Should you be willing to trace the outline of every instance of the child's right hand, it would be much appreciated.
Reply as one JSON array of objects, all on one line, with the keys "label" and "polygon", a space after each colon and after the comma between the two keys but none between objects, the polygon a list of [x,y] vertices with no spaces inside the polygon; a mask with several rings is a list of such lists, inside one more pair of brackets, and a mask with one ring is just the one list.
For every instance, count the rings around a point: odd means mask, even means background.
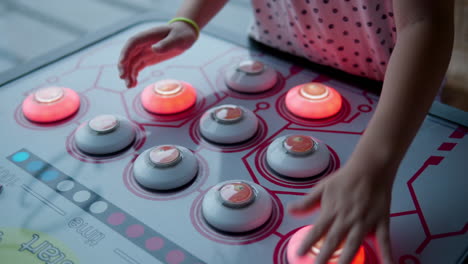
[{"label": "child's right hand", "polygon": [[146,66],[150,66],[176,56],[182,53],[193,45],[197,38],[197,33],[192,26],[184,22],[179,21],[171,24],[157,27],[140,33],[129,40],[126,44],[121,53],[118,66],[121,79],[125,80],[128,88],[135,87],[137,83],[137,77],[140,71],[144,69]]}]

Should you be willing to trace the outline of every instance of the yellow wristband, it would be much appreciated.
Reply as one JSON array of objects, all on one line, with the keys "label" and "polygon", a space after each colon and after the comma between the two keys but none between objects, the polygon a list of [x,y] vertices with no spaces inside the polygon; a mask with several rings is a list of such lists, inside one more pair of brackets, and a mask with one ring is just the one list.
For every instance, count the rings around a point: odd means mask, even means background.
[{"label": "yellow wristband", "polygon": [[197,36],[198,37],[200,30],[200,29],[197,23],[194,21],[190,19],[183,17],[177,17],[172,19],[167,23],[170,24],[171,24],[175,22],[180,21],[187,23],[193,27],[196,32]]}]

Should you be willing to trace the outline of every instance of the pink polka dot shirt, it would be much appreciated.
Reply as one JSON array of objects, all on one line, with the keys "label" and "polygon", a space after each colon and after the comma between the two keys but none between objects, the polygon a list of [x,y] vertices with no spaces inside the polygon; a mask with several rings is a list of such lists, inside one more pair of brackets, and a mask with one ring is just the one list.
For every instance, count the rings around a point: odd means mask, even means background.
[{"label": "pink polka dot shirt", "polygon": [[396,31],[391,0],[252,0],[256,20],[250,31],[250,36],[259,42],[286,52],[306,58],[316,63],[333,67],[349,73],[377,80],[383,80],[388,61],[396,40]]}]

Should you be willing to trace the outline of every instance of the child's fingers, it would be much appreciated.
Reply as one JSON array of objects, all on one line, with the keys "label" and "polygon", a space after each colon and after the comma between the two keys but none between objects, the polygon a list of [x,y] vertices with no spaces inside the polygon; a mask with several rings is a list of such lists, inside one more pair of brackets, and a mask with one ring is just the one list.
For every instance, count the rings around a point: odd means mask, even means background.
[{"label": "child's fingers", "polygon": [[132,88],[136,86],[137,82],[138,73],[139,73],[138,69],[141,68],[142,62],[137,63],[139,64],[134,65],[130,73],[129,80],[130,80],[128,88]]},{"label": "child's fingers", "polygon": [[359,249],[363,240],[365,236],[365,232],[362,225],[358,224],[354,225],[356,226],[353,226],[349,233],[348,233],[346,241],[341,255],[339,260],[339,264],[351,263],[351,262]]},{"label": "child's fingers", "polygon": [[331,215],[321,214],[317,222],[311,230],[306,236],[302,242],[297,253],[300,257],[301,256],[305,255],[314,244],[320,240],[320,238],[324,236],[333,222],[333,218]]},{"label": "child's fingers", "polygon": [[345,225],[343,221],[339,219],[336,219],[326,235],[325,240],[321,248],[320,247],[320,252],[316,259],[315,264],[326,264],[330,258],[345,238],[349,230],[349,226]]},{"label": "child's fingers", "polygon": [[125,64],[134,57],[135,52],[137,53],[146,48],[159,41],[163,39],[168,35],[170,31],[170,27],[166,26],[163,26],[155,28],[143,32],[133,37],[127,42],[122,50],[119,60],[119,64],[123,65]]},{"label": "child's fingers", "polygon": [[136,86],[137,84],[137,79],[140,72],[146,67],[150,65],[149,60],[145,59],[144,59],[140,61],[135,65],[133,72],[132,70],[132,87]]},{"label": "child's fingers", "polygon": [[390,240],[389,229],[389,225],[388,220],[384,222],[379,224],[376,229],[376,236],[378,243],[378,247],[380,252],[381,258],[384,264],[389,264],[393,263],[391,249]]},{"label": "child's fingers", "polygon": [[147,56],[149,56],[148,51],[142,50],[133,55],[132,59],[128,60],[127,63],[122,65],[121,67],[123,70],[122,69],[122,73],[120,76],[121,79],[126,79],[131,80],[132,74],[132,73],[134,70],[134,69],[139,62],[139,61],[143,59]]},{"label": "child's fingers", "polygon": [[323,189],[320,184],[319,186],[318,186],[310,193],[301,199],[294,202],[288,205],[288,211],[292,214],[298,216],[300,216],[308,214],[315,210],[319,207],[320,200],[322,195],[322,189]]}]

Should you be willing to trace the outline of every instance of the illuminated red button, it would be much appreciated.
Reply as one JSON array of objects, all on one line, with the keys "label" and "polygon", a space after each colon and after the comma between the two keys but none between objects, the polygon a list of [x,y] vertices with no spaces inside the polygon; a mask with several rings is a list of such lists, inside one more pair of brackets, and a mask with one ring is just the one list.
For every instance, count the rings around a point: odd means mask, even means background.
[{"label": "illuminated red button", "polygon": [[[319,241],[303,256],[298,256],[297,252],[301,244],[304,240],[307,235],[314,226],[310,225],[302,228],[297,231],[291,238],[288,244],[287,249],[287,258],[289,264],[307,264],[314,263],[320,251],[320,249],[324,242],[323,239]],[[363,247],[361,246],[358,251],[353,260],[350,264],[365,264],[365,252]],[[343,244],[341,244],[337,250],[333,254],[328,264],[337,264],[341,253],[343,249]]]},{"label": "illuminated red button", "polygon": [[243,112],[241,108],[237,106],[233,105],[226,105],[216,109],[213,113],[214,118],[221,123],[233,123],[239,121],[243,116]]},{"label": "illuminated red button", "polygon": [[188,109],[196,103],[196,90],[188,83],[182,81],[172,80],[162,80],[148,86],[142,92],[140,97],[143,107],[148,111],[155,114],[174,114],[182,112]]},{"label": "illuminated red button", "polygon": [[332,88],[319,83],[309,83],[296,86],[289,90],[285,99],[285,103],[288,110],[295,115],[303,118],[312,119],[319,119],[331,117],[339,112],[342,106],[342,97],[336,90]]},{"label": "illuminated red button", "polygon": [[153,87],[154,92],[157,94],[165,96],[173,96],[179,93],[183,90],[183,86],[179,81],[171,80],[166,80],[154,84]]},{"label": "illuminated red button", "polygon": [[[313,245],[309,251],[309,254],[311,254],[315,256],[315,257],[319,255],[321,249],[325,241],[325,238],[321,238],[318,242]],[[332,255],[330,259],[330,261],[338,261],[341,254],[343,250],[344,244],[344,240],[338,247]]]},{"label": "illuminated red button", "polygon": [[248,184],[243,182],[236,182],[234,183],[228,183],[222,186],[219,190],[219,194],[223,202],[223,204],[229,207],[244,207],[248,205],[252,202],[255,197],[254,189]]},{"label": "illuminated red button", "polygon": [[34,93],[34,97],[37,102],[42,103],[52,103],[57,101],[64,97],[64,89],[60,87],[47,87],[41,89]]},{"label": "illuminated red button", "polygon": [[113,131],[119,124],[118,120],[115,116],[111,115],[100,115],[90,120],[88,124],[90,128],[96,132],[101,133],[109,133]]},{"label": "illuminated red button", "polygon": [[253,60],[245,60],[240,62],[237,68],[238,70],[247,74],[256,75],[262,73],[264,70],[264,65],[262,62]]},{"label": "illuminated red button", "polygon": [[283,145],[287,151],[293,154],[303,155],[311,153],[315,148],[315,142],[311,137],[303,135],[293,135],[288,137],[284,140]]},{"label": "illuminated red button", "polygon": [[169,166],[173,166],[179,162],[181,158],[181,156],[180,152],[175,146],[171,146],[165,145],[164,146],[160,146],[155,148],[150,151],[149,156],[151,162],[157,166],[161,166],[165,167]]},{"label": "illuminated red button", "polygon": [[304,84],[300,89],[300,94],[307,99],[316,100],[326,98],[329,93],[328,87],[324,85],[319,83],[310,83],[308,84]]},{"label": "illuminated red button", "polygon": [[68,88],[60,87],[46,87],[38,90],[31,94],[23,101],[22,110],[25,117],[31,121],[39,123],[49,123],[59,121],[69,117],[76,113],[80,106],[80,99],[78,94],[74,91]]}]

